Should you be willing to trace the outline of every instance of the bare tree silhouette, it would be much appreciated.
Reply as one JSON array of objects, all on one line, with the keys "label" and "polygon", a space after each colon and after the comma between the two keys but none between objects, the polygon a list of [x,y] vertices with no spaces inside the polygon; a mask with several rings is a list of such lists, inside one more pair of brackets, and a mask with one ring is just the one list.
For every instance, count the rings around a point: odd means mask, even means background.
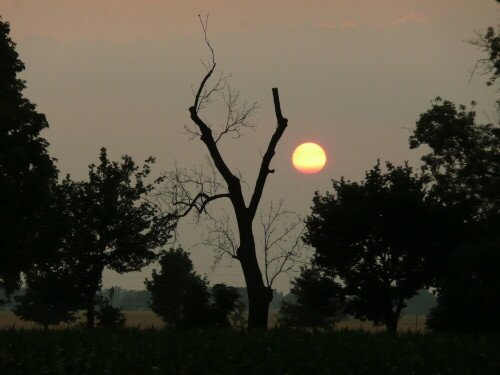
[{"label": "bare tree silhouette", "polygon": [[[204,20],[200,17],[206,43],[211,53],[211,60],[209,64],[204,64],[207,70],[195,94],[194,104],[189,108],[191,121],[196,125],[194,129],[185,128],[187,133],[193,138],[199,138],[205,145],[210,155],[208,175],[201,167],[190,170],[177,169],[164,174],[161,179],[165,184],[159,196],[175,213],[179,219],[193,212],[199,215],[207,215],[215,221],[212,240],[218,239],[222,251],[220,256],[226,253],[240,262],[248,291],[249,307],[248,328],[267,328],[269,304],[273,297],[271,285],[275,275],[266,275],[266,284],[257,259],[255,238],[252,226],[268,175],[275,171],[269,167],[275,152],[275,148],[286,128],[288,120],[282,115],[277,87],[272,89],[277,125],[262,159],[259,171],[251,197],[250,202],[246,203],[243,195],[241,176],[230,170],[218,147],[218,142],[228,134],[237,139],[246,128],[251,128],[248,118],[257,108],[257,104],[240,103],[239,93],[233,91],[226,80],[230,77],[221,74],[211,88],[206,85],[213,75],[216,65],[214,51],[207,36],[207,25],[208,17]],[[234,210],[238,235],[238,245],[227,221],[217,221],[212,217],[206,207],[212,202],[223,198],[229,200]],[[212,103],[216,94],[222,95],[227,109],[227,114],[221,128],[216,130],[210,123],[200,117],[201,111]],[[281,264],[293,258],[289,255],[275,259],[266,259],[266,266],[279,264],[282,272],[288,268]]]}]

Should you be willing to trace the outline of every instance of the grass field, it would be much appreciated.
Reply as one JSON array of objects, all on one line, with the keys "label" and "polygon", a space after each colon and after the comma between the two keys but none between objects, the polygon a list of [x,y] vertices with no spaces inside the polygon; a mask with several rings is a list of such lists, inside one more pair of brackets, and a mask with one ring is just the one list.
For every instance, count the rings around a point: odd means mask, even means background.
[{"label": "grass field", "polygon": [[[160,318],[151,311],[126,311],[125,313],[127,320],[127,327],[152,328],[150,327],[161,328],[165,326]],[[11,311],[0,311],[0,329],[11,328],[11,327],[28,329],[39,327],[34,322],[25,322],[16,317]],[[420,316],[416,319],[415,315],[407,315],[402,317],[399,323],[398,330],[402,332],[411,331],[425,331],[425,316]],[[384,331],[386,327],[374,327],[372,323],[367,321],[363,322],[353,319],[339,322],[336,326],[337,329],[361,329],[372,332]],[[271,310],[269,316],[269,323],[270,327],[274,327],[276,323],[276,318],[277,310]],[[74,324],[69,325],[63,324],[58,328],[65,328],[73,326]]]},{"label": "grass field", "polygon": [[0,375],[47,374],[55,375],[106,374],[192,374],[196,375],[213,374],[224,375],[269,374],[284,375],[347,374],[388,375],[392,374],[419,375],[464,375],[468,374],[491,375],[500,373],[500,359],[498,352],[500,337],[491,335],[444,335],[410,332],[395,334],[347,330],[332,332],[310,332],[278,329],[266,331],[194,330],[144,329],[129,328],[118,330],[84,330],[72,329],[44,331],[40,329],[24,330],[9,329],[0,331]]}]

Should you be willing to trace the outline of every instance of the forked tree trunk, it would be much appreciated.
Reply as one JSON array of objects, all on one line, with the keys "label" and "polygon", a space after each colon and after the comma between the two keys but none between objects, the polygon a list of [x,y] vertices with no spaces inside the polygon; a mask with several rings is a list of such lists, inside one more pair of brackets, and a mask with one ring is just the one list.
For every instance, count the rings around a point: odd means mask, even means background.
[{"label": "forked tree trunk", "polygon": [[398,324],[401,313],[402,310],[405,305],[404,304],[404,299],[399,299],[395,310],[389,317],[386,322],[386,328],[388,332],[392,332],[395,333],[397,332]]},{"label": "forked tree trunk", "polygon": [[[231,172],[220,153],[210,128],[198,115],[198,104],[204,85],[211,75],[215,67],[215,62],[203,80],[196,96],[194,105],[189,108],[192,120],[198,127],[201,134],[200,138],[205,144],[217,169],[225,180],[229,192],[218,197],[224,196],[230,199],[237,219],[240,245],[237,251],[237,258],[240,262],[244,275],[247,288],[249,303],[248,329],[267,329],[269,304],[272,299],[272,289],[265,286],[260,268],[257,261],[255,242],[252,227],[252,223],[256,214],[266,180],[269,174],[274,172],[270,167],[270,163],[275,153],[276,146],[287,126],[288,120],[282,116],[279,97],[277,88],[272,89],[277,125],[269,143],[268,147],[262,159],[259,172],[250,202],[247,207],[243,196],[240,180]],[[218,196],[207,198],[205,205]]]},{"label": "forked tree trunk", "polygon": [[246,228],[242,234],[240,229],[241,246],[238,250],[238,256],[243,272],[247,289],[249,305],[248,328],[255,329],[267,329],[268,325],[268,321],[269,305],[273,297],[272,289],[268,287],[264,284],[262,274],[257,259],[254,239],[252,230],[250,225],[250,228]]}]

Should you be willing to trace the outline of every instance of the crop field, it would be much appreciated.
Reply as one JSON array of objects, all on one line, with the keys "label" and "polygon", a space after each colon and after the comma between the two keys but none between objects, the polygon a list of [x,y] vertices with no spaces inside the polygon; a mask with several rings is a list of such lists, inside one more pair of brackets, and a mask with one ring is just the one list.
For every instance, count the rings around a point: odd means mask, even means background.
[{"label": "crop field", "polygon": [[[151,311],[124,311],[127,320],[126,327],[149,328],[161,328],[165,325],[160,318]],[[35,323],[22,321],[9,311],[0,311],[0,329],[13,328],[22,328],[26,329],[39,327]],[[406,315],[401,318],[398,328],[399,332],[414,331],[425,331],[425,316],[418,316],[417,318],[413,315]],[[337,323],[336,329],[362,329],[366,331],[374,332],[385,331],[385,326],[376,327],[369,321],[362,322],[355,319],[350,319]],[[269,316],[269,326],[274,327],[276,323],[276,318],[277,310],[271,310]],[[74,326],[76,324],[62,324],[59,328],[66,328]],[[83,313],[79,315],[83,318]]]},{"label": "crop field", "polygon": [[332,332],[309,332],[298,330],[273,329],[268,331],[194,330],[145,329],[131,328],[116,330],[97,329],[90,331],[69,328],[60,330],[22,329],[6,329],[0,331],[0,375],[61,374],[142,374],[221,374],[260,374],[300,375],[329,374],[403,374],[424,375],[498,374],[500,369],[500,358],[497,351],[500,346],[500,337],[487,335],[442,335],[410,332],[394,334],[383,332],[372,333],[364,331],[345,330]]}]

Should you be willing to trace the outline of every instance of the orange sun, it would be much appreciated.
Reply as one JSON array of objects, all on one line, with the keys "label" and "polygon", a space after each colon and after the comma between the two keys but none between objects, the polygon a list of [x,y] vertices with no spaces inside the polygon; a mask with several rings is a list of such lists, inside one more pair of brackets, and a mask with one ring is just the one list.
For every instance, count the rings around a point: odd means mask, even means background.
[{"label": "orange sun", "polygon": [[317,144],[308,142],[302,144],[295,149],[292,159],[294,167],[299,171],[303,173],[310,174],[316,173],[321,170],[324,166],[326,162],[326,155],[323,149]]}]

